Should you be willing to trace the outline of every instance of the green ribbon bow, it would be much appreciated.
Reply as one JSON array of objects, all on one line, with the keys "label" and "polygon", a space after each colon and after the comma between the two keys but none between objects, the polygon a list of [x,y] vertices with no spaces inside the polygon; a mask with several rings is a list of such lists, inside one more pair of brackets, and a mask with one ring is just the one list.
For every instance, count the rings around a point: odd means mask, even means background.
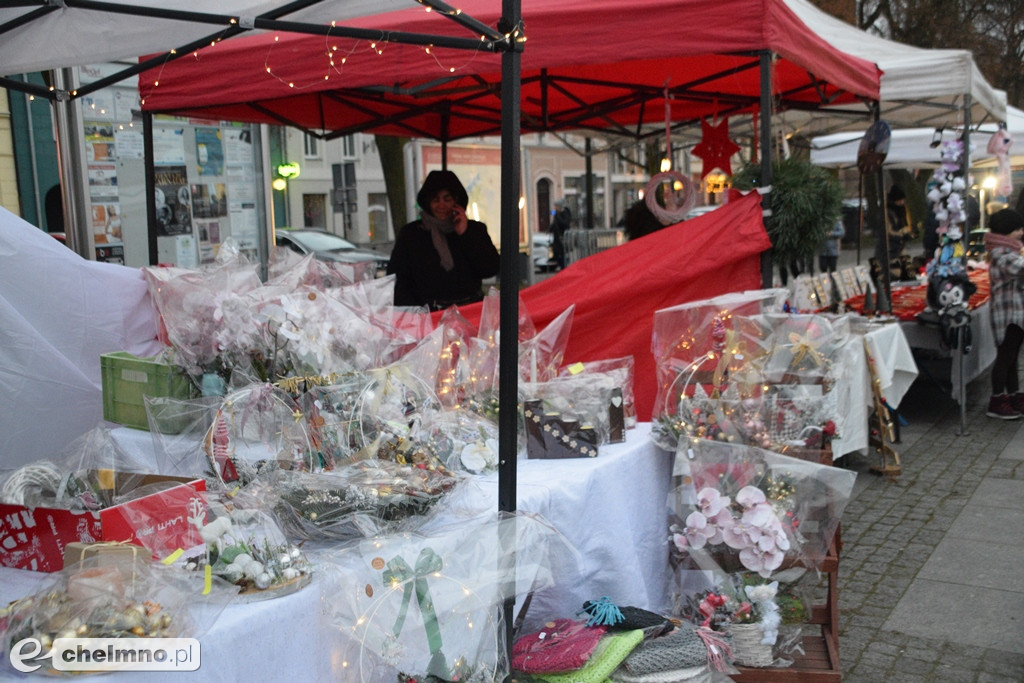
[{"label": "green ribbon bow", "polygon": [[431,548],[423,548],[420,552],[414,571],[400,555],[388,562],[382,576],[383,582],[386,586],[404,584],[402,603],[393,630],[393,635],[397,639],[403,627],[414,590],[423,620],[431,655],[427,673],[447,680],[449,672],[442,650],[442,640],[439,626],[426,577],[443,569],[443,560]]}]

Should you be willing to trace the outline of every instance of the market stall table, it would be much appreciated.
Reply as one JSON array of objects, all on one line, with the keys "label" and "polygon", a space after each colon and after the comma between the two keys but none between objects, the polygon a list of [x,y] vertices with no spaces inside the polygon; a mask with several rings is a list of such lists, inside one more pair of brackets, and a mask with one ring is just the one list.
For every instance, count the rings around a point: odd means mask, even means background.
[{"label": "market stall table", "polygon": [[[924,323],[920,317],[927,307],[926,294],[927,284],[920,284],[895,287],[892,292],[892,312],[912,349],[923,350],[952,360],[949,378],[952,399],[959,401],[964,386],[980,376],[995,359],[995,344],[991,329],[989,302],[989,283],[987,269],[971,270],[969,277],[978,289],[969,299],[971,322],[971,345],[966,354],[956,352],[943,342],[941,330],[937,325]],[[864,314],[864,295],[859,295],[845,301],[848,309]]]},{"label": "market stall table", "polygon": [[869,446],[869,417],[874,405],[872,383],[876,377],[879,381],[879,389],[886,402],[895,410],[919,373],[908,342],[901,325],[855,320],[852,326],[853,335],[840,351],[839,361],[842,366],[837,373],[842,379],[834,390],[838,392],[838,407],[837,434],[832,441],[833,458],[838,458],[849,453],[866,450]]},{"label": "market stall table", "polygon": [[[635,429],[627,430],[625,443],[602,445],[596,458],[551,459],[519,459],[517,478],[517,510],[539,514],[564,535],[580,555],[578,563],[574,558],[562,558],[564,564],[556,570],[559,587],[536,595],[528,613],[542,619],[573,615],[585,601],[606,595],[623,604],[656,609],[663,608],[667,599],[667,498],[671,481],[672,456],[650,440],[651,423],[639,423]],[[441,526],[471,514],[488,514],[495,509],[498,487],[497,473],[479,476],[458,496],[448,502],[447,511],[432,523]],[[133,458],[156,463],[151,433],[123,427],[111,430],[115,441]]]},{"label": "market stall table", "polygon": [[[573,617],[587,600],[608,596],[618,604],[657,610],[667,609],[669,575],[667,513],[673,455],[656,446],[650,438],[650,422],[627,431],[626,443],[601,446],[598,457],[560,460],[519,460],[517,505],[521,511],[539,514],[563,534],[580,555],[557,558],[554,568],[555,587],[536,592],[526,613],[526,625],[560,617]],[[341,636],[327,625],[322,615],[320,582],[315,573],[313,583],[298,593],[273,600],[228,606],[209,632],[200,638],[203,665],[192,680],[240,680],[244,677],[266,679],[286,676],[298,680],[340,679]],[[492,508],[497,496],[497,475],[482,476],[432,524],[451,524]],[[28,595],[50,575],[0,567],[0,604]],[[140,459],[153,452],[150,433],[120,427],[111,431],[119,445]]]}]

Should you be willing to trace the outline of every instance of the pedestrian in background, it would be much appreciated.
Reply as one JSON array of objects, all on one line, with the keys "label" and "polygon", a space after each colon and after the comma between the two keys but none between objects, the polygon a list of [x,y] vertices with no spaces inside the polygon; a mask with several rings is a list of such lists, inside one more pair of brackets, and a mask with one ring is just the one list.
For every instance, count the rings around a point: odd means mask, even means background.
[{"label": "pedestrian in background", "polygon": [[845,228],[841,218],[837,218],[833,226],[820,246],[818,252],[819,268],[822,273],[831,273],[836,271],[837,267],[841,244],[841,240],[845,234]]},{"label": "pedestrian in background", "polygon": [[391,255],[387,272],[395,275],[394,304],[398,306],[427,306],[431,310],[442,310],[453,305],[461,305],[483,300],[482,279],[497,275],[500,267],[500,257],[489,235],[485,224],[467,218],[468,193],[456,175],[448,170],[434,170],[428,174],[417,196],[417,202],[422,210],[421,218],[406,225],[398,233]]},{"label": "pedestrian in background", "polygon": [[992,393],[986,415],[997,419],[1010,420],[1018,419],[1024,411],[1024,395],[1019,392],[1018,357],[1024,337],[1024,260],[1022,240],[1024,233],[1024,216],[1012,209],[1004,209],[993,214],[984,238],[989,264],[991,322],[997,346],[996,357],[991,370]]},{"label": "pedestrian in background", "polygon": [[559,270],[563,269],[566,264],[564,235],[571,227],[572,214],[566,203],[566,199],[560,198],[555,200],[554,205],[554,213],[551,224],[552,242],[552,250],[553,256]]},{"label": "pedestrian in background", "polygon": [[888,234],[888,245],[886,245],[885,235],[879,235],[875,247],[875,256],[881,264],[887,264],[892,265],[892,261],[897,260],[903,255],[905,244],[911,236],[906,206],[905,193],[900,187],[893,185],[887,195],[886,230]]}]

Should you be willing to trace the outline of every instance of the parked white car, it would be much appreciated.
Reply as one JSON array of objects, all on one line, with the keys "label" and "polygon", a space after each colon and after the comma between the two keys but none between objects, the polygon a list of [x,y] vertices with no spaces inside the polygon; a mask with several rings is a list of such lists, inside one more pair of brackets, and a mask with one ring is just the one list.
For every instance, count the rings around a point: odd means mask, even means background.
[{"label": "parked white car", "polygon": [[557,267],[552,248],[553,236],[550,232],[537,232],[532,235],[532,240],[530,253],[534,266],[535,272],[547,272],[555,270]]}]

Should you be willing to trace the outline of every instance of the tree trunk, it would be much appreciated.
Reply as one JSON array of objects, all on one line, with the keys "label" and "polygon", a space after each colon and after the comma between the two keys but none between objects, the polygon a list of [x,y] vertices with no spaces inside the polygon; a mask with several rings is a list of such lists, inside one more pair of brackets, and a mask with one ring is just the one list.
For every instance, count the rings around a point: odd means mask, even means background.
[{"label": "tree trunk", "polygon": [[409,138],[393,136],[375,135],[375,141],[381,161],[392,222],[392,234],[396,236],[399,229],[409,222],[407,213],[406,200],[406,181],[403,154],[403,149]]}]

